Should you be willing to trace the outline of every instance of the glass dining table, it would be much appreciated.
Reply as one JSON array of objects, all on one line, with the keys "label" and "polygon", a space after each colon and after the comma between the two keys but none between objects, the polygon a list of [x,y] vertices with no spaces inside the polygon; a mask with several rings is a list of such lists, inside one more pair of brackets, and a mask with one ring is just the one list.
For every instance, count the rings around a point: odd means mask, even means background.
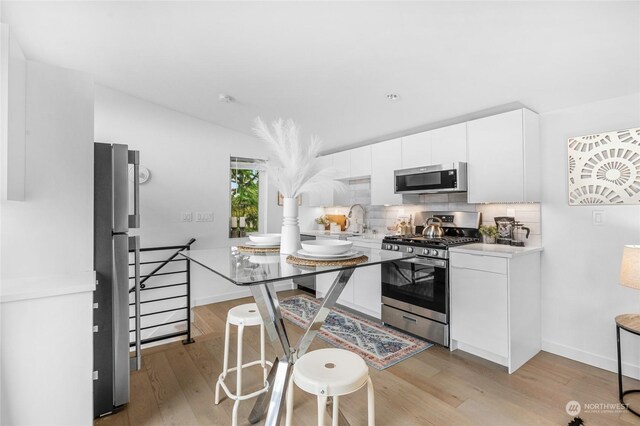
[{"label": "glass dining table", "polygon": [[[181,255],[236,285],[249,287],[262,317],[269,340],[276,354],[276,358],[267,378],[268,391],[258,396],[249,418],[250,423],[254,424],[260,421],[266,412],[265,425],[278,425],[282,416],[286,388],[293,365],[306,351],[355,270],[359,268],[416,257],[415,255],[384,250],[356,247],[355,250],[366,257],[361,263],[335,266],[295,266],[287,261],[287,256],[276,253],[247,253],[234,246],[221,248],[185,251]],[[284,323],[274,285],[276,282],[338,271],[337,276],[321,303],[320,308],[296,344],[291,345]],[[371,285],[381,285],[378,281]]]}]

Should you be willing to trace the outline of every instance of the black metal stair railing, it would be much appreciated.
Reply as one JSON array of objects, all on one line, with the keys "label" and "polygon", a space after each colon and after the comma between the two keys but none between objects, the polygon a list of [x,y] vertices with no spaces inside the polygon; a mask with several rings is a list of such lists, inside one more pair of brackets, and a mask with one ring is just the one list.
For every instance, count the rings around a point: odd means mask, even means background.
[{"label": "black metal stair railing", "polygon": [[[135,276],[128,277],[134,286],[130,288],[129,318],[130,322],[130,347],[136,346],[136,331],[139,327],[141,337],[140,344],[147,344],[182,336],[186,336],[182,343],[192,343],[190,314],[191,306],[191,263],[189,259],[178,255],[185,250],[189,250],[191,245],[197,240],[193,239],[183,245],[145,248],[140,248],[140,284],[139,288],[140,324],[136,324]],[[135,266],[135,260],[129,264],[131,272]],[[153,264],[157,266],[151,270]],[[183,328],[178,326],[184,324]]]}]

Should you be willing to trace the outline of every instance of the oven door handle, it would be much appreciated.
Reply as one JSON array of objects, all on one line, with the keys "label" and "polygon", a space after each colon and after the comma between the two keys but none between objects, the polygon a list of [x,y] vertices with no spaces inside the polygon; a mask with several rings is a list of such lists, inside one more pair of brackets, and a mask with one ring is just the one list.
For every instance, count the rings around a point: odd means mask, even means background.
[{"label": "oven door handle", "polygon": [[413,258],[400,260],[400,262],[411,263],[426,266],[436,267],[441,268],[446,268],[446,261],[438,259],[430,259],[418,257]]}]

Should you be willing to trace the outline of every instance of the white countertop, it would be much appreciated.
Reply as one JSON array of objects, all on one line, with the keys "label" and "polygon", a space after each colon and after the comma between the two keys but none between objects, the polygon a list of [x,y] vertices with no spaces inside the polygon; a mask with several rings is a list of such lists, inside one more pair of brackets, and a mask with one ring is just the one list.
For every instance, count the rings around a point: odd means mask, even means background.
[{"label": "white countertop", "polygon": [[460,253],[498,257],[511,258],[530,254],[543,251],[543,247],[539,246],[530,246],[520,247],[498,244],[489,244],[477,243],[475,244],[469,244],[457,247],[453,247],[449,249],[449,253]]},{"label": "white countertop", "polygon": [[344,231],[337,232],[325,231],[319,231],[313,230],[311,231],[301,231],[301,235],[309,235],[319,237],[337,238],[341,237],[345,237],[351,240],[355,240],[368,241],[375,242],[380,241],[386,236],[380,233],[374,234],[357,234],[352,232]]},{"label": "white countertop", "polygon": [[355,246],[360,246],[372,248],[380,248],[382,240],[385,235],[383,234],[373,234],[369,233],[365,234],[356,234],[349,232],[312,231],[302,231],[301,234],[314,236],[324,238],[342,238],[347,240],[353,242]]},{"label": "white countertop", "polygon": [[84,292],[95,291],[95,271],[79,271],[61,275],[8,279],[2,280],[0,284],[0,302],[3,303],[47,297],[51,297]]}]

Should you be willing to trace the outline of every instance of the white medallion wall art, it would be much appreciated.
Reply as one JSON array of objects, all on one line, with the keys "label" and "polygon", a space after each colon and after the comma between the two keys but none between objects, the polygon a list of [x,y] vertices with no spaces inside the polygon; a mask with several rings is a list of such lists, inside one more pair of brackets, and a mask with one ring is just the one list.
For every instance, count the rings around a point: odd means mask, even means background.
[{"label": "white medallion wall art", "polygon": [[576,137],[568,139],[569,205],[628,204],[640,204],[640,128],[635,128],[624,130]]}]

